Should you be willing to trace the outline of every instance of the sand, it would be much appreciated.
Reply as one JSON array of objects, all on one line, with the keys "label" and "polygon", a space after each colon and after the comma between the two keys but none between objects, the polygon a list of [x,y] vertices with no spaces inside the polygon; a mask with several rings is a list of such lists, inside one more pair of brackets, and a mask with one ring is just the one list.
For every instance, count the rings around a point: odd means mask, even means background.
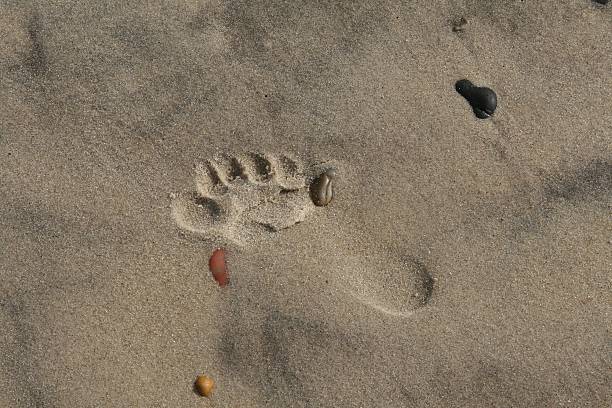
[{"label": "sand", "polygon": [[[211,1],[116,2],[88,1],[0,1],[0,407],[602,407],[610,405],[610,324],[612,252],[612,7],[588,0],[491,2],[483,0],[413,1]],[[453,84],[463,78],[496,91],[499,105],[492,119],[478,120]],[[328,206],[314,207],[307,190],[316,174],[335,168],[334,198]],[[217,246],[225,249],[232,284],[220,288],[208,272],[208,259]],[[198,397],[192,386],[199,373],[213,378],[217,386],[211,398]],[[462,17],[467,23],[453,30]]]}]

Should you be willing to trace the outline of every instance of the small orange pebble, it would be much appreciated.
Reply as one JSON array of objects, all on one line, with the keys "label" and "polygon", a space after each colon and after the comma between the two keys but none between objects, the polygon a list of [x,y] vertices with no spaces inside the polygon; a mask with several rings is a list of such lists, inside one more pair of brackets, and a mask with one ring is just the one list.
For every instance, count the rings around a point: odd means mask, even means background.
[{"label": "small orange pebble", "polygon": [[226,286],[229,282],[229,275],[226,264],[224,250],[218,247],[213,253],[209,261],[209,267],[215,281],[222,287]]},{"label": "small orange pebble", "polygon": [[214,380],[207,376],[203,375],[199,375],[195,381],[195,388],[200,395],[206,397],[210,397],[212,394],[215,385]]}]

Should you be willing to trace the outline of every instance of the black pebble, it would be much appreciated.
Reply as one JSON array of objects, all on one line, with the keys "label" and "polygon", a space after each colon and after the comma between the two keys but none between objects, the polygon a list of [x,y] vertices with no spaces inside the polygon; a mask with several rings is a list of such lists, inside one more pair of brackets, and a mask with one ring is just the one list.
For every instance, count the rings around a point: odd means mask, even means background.
[{"label": "black pebble", "polygon": [[473,83],[466,79],[457,81],[455,85],[457,92],[465,98],[470,104],[476,116],[481,119],[485,119],[493,115],[497,105],[497,97],[495,92],[491,89],[487,87],[476,87]]},{"label": "black pebble", "polygon": [[596,2],[600,4],[606,5],[609,1],[610,0],[593,0]]}]

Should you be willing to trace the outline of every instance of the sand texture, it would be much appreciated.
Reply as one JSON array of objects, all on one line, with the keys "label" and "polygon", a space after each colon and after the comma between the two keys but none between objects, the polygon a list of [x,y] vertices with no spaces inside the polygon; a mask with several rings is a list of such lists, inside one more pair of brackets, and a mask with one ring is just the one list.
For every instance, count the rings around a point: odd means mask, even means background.
[{"label": "sand texture", "polygon": [[[293,1],[266,0],[70,1],[0,1],[0,408],[93,407],[330,407],[602,407],[611,406],[612,158],[612,6],[589,0]],[[492,118],[480,120],[454,86],[460,78],[495,90],[499,102]],[[334,198],[328,206],[314,206],[308,186],[322,173],[334,171]],[[225,250],[231,284],[220,288],[208,270],[209,257],[218,246]],[[209,398],[194,393],[194,381],[200,373],[214,379],[215,389]]]}]

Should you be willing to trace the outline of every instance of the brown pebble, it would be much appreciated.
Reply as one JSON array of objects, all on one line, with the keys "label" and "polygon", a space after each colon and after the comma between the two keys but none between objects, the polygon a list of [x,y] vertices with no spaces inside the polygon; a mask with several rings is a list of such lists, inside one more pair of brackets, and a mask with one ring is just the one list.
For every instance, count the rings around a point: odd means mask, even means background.
[{"label": "brown pebble", "polygon": [[215,385],[214,380],[207,376],[203,375],[199,375],[196,379],[195,384],[195,388],[200,396],[209,397],[212,395],[213,389]]},{"label": "brown pebble", "polygon": [[320,175],[311,183],[310,188],[310,195],[313,202],[316,206],[326,206],[332,201],[333,197],[333,180],[336,174],[335,169],[329,169]]}]

